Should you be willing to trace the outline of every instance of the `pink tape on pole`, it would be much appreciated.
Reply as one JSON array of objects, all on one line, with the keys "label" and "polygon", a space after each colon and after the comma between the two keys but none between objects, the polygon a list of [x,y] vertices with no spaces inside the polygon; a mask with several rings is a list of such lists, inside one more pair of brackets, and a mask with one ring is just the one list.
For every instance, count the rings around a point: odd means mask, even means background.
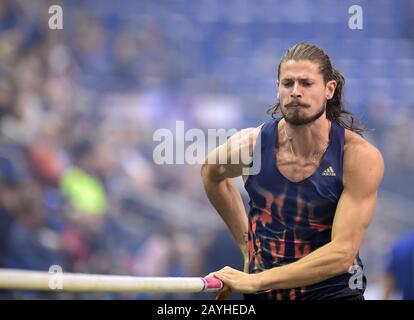
[{"label": "pink tape on pole", "polygon": [[205,292],[216,292],[222,289],[223,288],[223,284],[222,281],[216,278],[212,277],[205,277],[207,278],[202,278],[202,279],[204,283],[204,287],[202,291]]}]

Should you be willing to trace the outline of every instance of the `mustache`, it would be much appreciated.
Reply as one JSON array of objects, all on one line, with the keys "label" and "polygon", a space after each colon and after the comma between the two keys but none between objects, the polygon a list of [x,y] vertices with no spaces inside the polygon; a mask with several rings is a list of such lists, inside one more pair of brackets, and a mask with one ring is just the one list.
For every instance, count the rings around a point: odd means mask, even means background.
[{"label": "mustache", "polygon": [[285,107],[290,107],[298,105],[301,106],[306,107],[310,107],[310,105],[297,100],[293,100],[295,101],[292,101],[286,104]]}]

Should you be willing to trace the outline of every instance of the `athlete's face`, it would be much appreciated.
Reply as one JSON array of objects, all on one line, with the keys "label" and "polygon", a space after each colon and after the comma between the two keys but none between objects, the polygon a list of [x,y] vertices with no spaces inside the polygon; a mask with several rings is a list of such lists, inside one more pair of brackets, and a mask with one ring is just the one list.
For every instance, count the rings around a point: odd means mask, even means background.
[{"label": "athlete's face", "polygon": [[278,82],[278,98],[280,102],[280,110],[286,122],[296,126],[308,124],[316,120],[320,117],[325,114],[326,101],[332,98],[335,90],[336,84],[334,80],[324,83],[323,75],[319,71],[319,64],[307,60],[289,60],[281,64],[280,74]]}]

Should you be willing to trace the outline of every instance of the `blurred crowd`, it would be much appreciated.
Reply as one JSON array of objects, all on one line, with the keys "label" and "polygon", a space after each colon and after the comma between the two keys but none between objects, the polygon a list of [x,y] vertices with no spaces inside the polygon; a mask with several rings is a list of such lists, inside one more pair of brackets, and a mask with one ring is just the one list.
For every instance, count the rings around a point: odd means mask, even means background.
[{"label": "blurred crowd", "polygon": [[[414,120],[413,95],[414,73],[413,6],[411,1],[404,1],[399,11],[387,11],[392,1],[379,1],[377,21],[367,20],[365,25],[389,30],[380,35],[370,29],[363,35],[343,31],[340,21],[347,18],[347,11],[330,19],[318,19],[318,7],[328,12],[326,1],[316,1],[312,16],[307,19],[305,1],[292,1],[300,8],[294,18],[287,9],[270,15],[265,6],[278,5],[281,1],[263,0],[253,17],[247,1],[229,1],[224,12],[219,1],[200,1],[187,5],[185,0],[163,1],[124,1],[118,4],[96,1],[0,1],[0,267],[39,270],[47,270],[52,265],[61,265],[64,271],[145,276],[201,276],[225,265],[241,268],[241,257],[222,223],[205,215],[215,215],[204,194],[198,165],[155,165],[153,159],[153,132],[159,128],[170,128],[174,133],[176,121],[185,121],[185,129],[236,128],[258,125],[266,119],[266,109],[275,99],[276,66],[283,52],[293,43],[303,40],[321,45],[343,72],[350,85],[346,92],[350,107],[373,131],[366,136],[381,149],[386,161],[386,174],[382,189],[389,190],[406,198],[414,197],[414,141],[410,123]],[[0,294],[7,297],[46,298],[98,297],[104,298],[206,298],[202,295],[142,295],[128,294],[108,295],[39,293],[5,291]],[[49,30],[48,6],[60,3],[64,12],[63,30]],[[343,35],[341,46],[321,30]],[[359,53],[352,48],[344,49],[344,44],[363,45]],[[390,245],[395,230],[387,230],[389,236],[383,245]],[[381,253],[375,240],[367,242]],[[380,74],[371,79],[369,74],[379,70]],[[396,25],[389,22],[396,17],[401,17]],[[366,63],[371,67],[359,74]],[[314,28],[304,28],[306,22]]]}]

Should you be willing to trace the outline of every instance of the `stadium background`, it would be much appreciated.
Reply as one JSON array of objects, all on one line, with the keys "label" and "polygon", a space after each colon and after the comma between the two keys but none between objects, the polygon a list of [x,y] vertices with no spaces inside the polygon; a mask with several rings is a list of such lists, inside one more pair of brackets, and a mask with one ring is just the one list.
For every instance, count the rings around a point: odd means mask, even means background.
[{"label": "stadium background", "polygon": [[[169,127],[174,133],[176,121],[184,120],[186,128],[212,128],[239,129],[258,125],[265,120],[267,107],[275,101],[276,66],[287,47],[300,41],[313,43],[322,47],[346,77],[346,105],[373,130],[366,137],[382,151],[386,164],[385,177],[381,187],[377,212],[361,250],[369,281],[366,298],[381,298],[381,280],[389,249],[396,237],[413,229],[414,135],[411,128],[414,117],[414,0],[338,1],[211,0],[33,1],[1,1],[0,5],[0,267],[46,270],[53,264],[61,265],[64,271],[145,276],[201,276],[226,265],[241,268],[241,257],[226,228],[206,199],[197,165],[155,165],[152,158],[154,130]],[[172,294],[166,295],[15,292],[0,292],[5,298],[146,299],[211,299],[211,294]],[[63,30],[50,30],[48,9],[54,3],[63,7]],[[358,3],[363,9],[363,30],[350,30],[348,7]],[[247,199],[241,181],[237,181],[247,205]]]}]

